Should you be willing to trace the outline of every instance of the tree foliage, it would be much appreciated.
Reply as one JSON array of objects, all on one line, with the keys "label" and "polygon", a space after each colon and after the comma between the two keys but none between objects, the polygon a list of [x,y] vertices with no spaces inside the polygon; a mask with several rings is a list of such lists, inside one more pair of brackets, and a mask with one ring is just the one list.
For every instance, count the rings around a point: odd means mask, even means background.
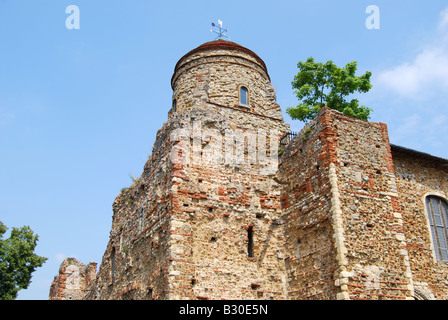
[{"label": "tree foliage", "polygon": [[9,239],[2,239],[8,228],[0,221],[0,300],[14,300],[17,296],[18,291],[27,288],[31,282],[31,274],[47,260],[47,258],[41,257],[34,253],[38,238],[29,227],[16,228],[12,228]]},{"label": "tree foliage", "polygon": [[305,121],[313,119],[321,108],[326,105],[331,108],[342,112],[347,115],[364,120],[368,120],[372,109],[359,105],[359,101],[355,98],[347,102],[346,97],[356,92],[366,93],[373,87],[370,83],[371,72],[367,72],[361,76],[355,76],[357,65],[356,61],[349,63],[343,68],[337,67],[331,60],[324,63],[315,62],[313,57],[309,57],[306,62],[299,62],[298,67],[299,71],[292,82],[292,86],[296,95],[299,100],[299,104],[295,107],[291,107],[287,108],[287,113],[294,119]]}]

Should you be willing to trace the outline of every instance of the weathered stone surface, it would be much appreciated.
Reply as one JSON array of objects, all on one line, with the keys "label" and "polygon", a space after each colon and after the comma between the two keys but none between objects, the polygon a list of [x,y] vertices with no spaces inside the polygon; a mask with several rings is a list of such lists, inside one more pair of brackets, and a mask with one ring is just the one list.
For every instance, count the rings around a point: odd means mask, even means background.
[{"label": "weathered stone surface", "polygon": [[[167,120],[158,132],[152,152],[139,179],[118,195],[113,204],[113,216],[110,238],[96,277],[84,299],[382,299],[447,298],[448,270],[445,262],[436,261],[425,209],[425,196],[432,194],[447,199],[448,186],[447,161],[390,145],[386,124],[355,119],[325,107],[288,145],[278,150],[276,145],[289,126],[284,123],[264,62],[250,50],[225,40],[202,45],[181,58],[174,71],[172,86],[176,108],[169,111]],[[249,89],[249,106],[239,105],[239,90],[242,85]],[[51,296],[57,296],[58,286],[54,284]]]},{"label": "weathered stone surface", "polygon": [[[281,186],[272,179],[275,172],[266,175],[260,162],[252,163],[247,148],[243,152],[243,163],[228,162],[225,154],[216,161],[205,161],[205,151],[215,154],[226,147],[231,138],[229,132],[246,135],[257,134],[260,129],[268,131],[276,130],[276,140],[289,129],[284,122],[266,71],[252,54],[232,49],[220,49],[195,52],[188,56],[177,66],[173,77],[174,97],[177,101],[177,111],[170,111],[168,120],[160,130],[150,158],[141,177],[115,200],[113,222],[109,243],[98,274],[95,294],[92,299],[163,299],[284,298],[284,281],[277,272],[283,268],[281,229],[271,222],[279,217]],[[188,158],[185,163],[174,164],[171,157],[176,147],[182,143],[188,146]],[[249,89],[249,108],[238,105],[238,87],[235,81]],[[248,229],[253,231],[253,254],[248,256]],[[183,128],[183,133],[171,138]]]},{"label": "weathered stone surface", "polygon": [[407,250],[414,283],[418,283],[418,298],[423,299],[429,299],[433,298],[444,300],[448,298],[448,263],[436,260],[425,205],[425,197],[429,195],[439,196],[443,199],[448,199],[448,170],[447,163],[440,159],[395,146],[392,149],[396,179],[397,191],[400,196],[397,200],[396,206],[401,215],[403,228],[402,232],[404,239],[402,247]]},{"label": "weathered stone surface", "polygon": [[66,258],[61,264],[58,275],[54,279],[51,285],[49,299],[52,300],[80,300],[86,295],[89,289],[95,281],[97,263],[91,262],[87,265],[85,265],[73,258]]}]

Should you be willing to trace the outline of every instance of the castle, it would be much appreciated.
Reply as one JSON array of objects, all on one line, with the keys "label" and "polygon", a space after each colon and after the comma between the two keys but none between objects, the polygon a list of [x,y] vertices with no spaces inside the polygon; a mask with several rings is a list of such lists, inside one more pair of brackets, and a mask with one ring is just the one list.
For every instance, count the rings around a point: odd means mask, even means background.
[{"label": "castle", "polygon": [[167,120],[157,134],[153,149],[140,178],[117,196],[113,204],[113,215],[109,241],[97,273],[95,262],[86,266],[74,260],[65,260],[51,287],[49,299],[162,299],[166,300],[201,299],[355,300],[360,299],[446,299],[448,295],[448,160],[390,144],[386,125],[352,118],[330,108],[322,108],[317,117],[295,135],[290,133],[288,124],[284,122],[266,66],[262,59],[249,49],[230,41],[217,40],[208,42],[185,54],[176,64],[171,82],[173,91],[172,104]]}]

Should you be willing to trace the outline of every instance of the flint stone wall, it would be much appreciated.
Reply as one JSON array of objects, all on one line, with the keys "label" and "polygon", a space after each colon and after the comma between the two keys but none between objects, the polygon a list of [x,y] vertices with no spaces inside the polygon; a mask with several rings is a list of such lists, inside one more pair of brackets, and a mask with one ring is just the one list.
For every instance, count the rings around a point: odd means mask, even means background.
[{"label": "flint stone wall", "polygon": [[66,258],[61,264],[58,275],[54,279],[50,288],[49,300],[79,300],[83,298],[91,287],[95,282],[96,271],[97,263],[91,262],[87,265],[85,265],[73,258]]},{"label": "flint stone wall", "polygon": [[[423,198],[430,193],[446,198],[448,190],[446,164],[444,158],[435,164],[432,157],[421,157],[390,146],[386,124],[355,119],[324,107],[315,119],[305,126],[290,143],[277,149],[277,144],[290,127],[284,123],[264,62],[252,52],[238,45],[220,40],[199,47],[181,58],[175,68],[172,84],[176,108],[169,111],[167,121],[158,132],[151,155],[145,165],[142,175],[128,188],[124,188],[114,201],[110,237],[95,282],[91,281],[85,299],[380,299],[447,298],[447,263],[435,261]],[[50,297],[79,298],[76,279],[67,289],[65,270],[52,286]],[[239,90],[242,85],[249,89],[249,105],[239,105]]]},{"label": "flint stone wall", "polygon": [[448,172],[447,161],[395,146],[392,149],[397,188],[400,197],[397,206],[403,220],[405,243],[405,249],[408,253],[410,258],[410,267],[412,271],[413,279],[420,299],[433,299],[446,300],[448,296],[448,267],[446,262],[435,260],[434,245],[431,235],[425,201],[426,196],[436,196],[448,201]]}]

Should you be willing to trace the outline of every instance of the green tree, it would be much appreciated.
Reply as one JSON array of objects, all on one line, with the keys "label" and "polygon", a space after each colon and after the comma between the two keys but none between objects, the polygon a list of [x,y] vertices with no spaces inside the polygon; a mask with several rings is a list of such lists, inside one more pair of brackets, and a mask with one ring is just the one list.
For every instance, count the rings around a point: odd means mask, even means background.
[{"label": "green tree", "polygon": [[22,289],[26,289],[29,285],[31,281],[31,275],[37,267],[41,267],[47,259],[34,254],[34,251],[38,238],[29,227],[16,228],[12,228],[9,239],[2,239],[8,229],[0,220],[0,300],[14,300],[17,296],[18,291]]},{"label": "green tree", "polygon": [[349,95],[358,92],[366,93],[373,87],[370,83],[371,72],[367,72],[363,75],[358,77],[355,74],[358,66],[356,61],[349,63],[343,68],[339,68],[330,60],[324,63],[315,62],[313,57],[309,57],[306,62],[299,62],[298,67],[299,71],[292,82],[292,86],[296,95],[299,100],[299,104],[295,107],[291,107],[287,108],[287,112],[292,119],[304,121],[312,120],[321,108],[326,105],[331,108],[342,112],[347,115],[364,120],[369,120],[372,109],[359,105],[359,101],[355,98],[348,102],[345,98]]}]

